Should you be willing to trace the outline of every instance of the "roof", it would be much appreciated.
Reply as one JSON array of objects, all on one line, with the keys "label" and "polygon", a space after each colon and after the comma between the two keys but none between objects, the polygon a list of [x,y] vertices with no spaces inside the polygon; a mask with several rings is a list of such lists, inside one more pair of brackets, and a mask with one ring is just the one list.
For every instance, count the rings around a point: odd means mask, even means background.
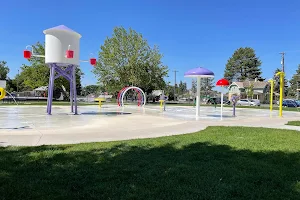
[{"label": "roof", "polygon": [[33,90],[37,91],[47,91],[48,90],[48,86],[42,86]]},{"label": "roof", "polygon": [[6,80],[0,80],[0,88],[6,88]]},{"label": "roof", "polygon": [[262,89],[266,87],[269,83],[270,82],[262,81],[245,81],[243,82],[234,82],[230,85],[236,85],[240,88],[246,88],[250,86],[252,83],[253,85],[253,87],[256,88],[260,88]]},{"label": "roof", "polygon": [[57,31],[62,31],[71,33],[77,35],[80,39],[81,35],[80,34],[69,28],[64,25],[58,25],[60,26],[53,27],[49,29],[43,31],[44,34],[50,34]]}]

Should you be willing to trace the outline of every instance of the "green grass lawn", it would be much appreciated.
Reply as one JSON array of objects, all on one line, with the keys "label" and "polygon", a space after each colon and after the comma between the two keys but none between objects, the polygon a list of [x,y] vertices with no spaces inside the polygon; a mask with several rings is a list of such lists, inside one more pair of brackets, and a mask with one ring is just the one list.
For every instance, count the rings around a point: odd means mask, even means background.
[{"label": "green grass lawn", "polygon": [[210,127],[205,130],[197,133],[176,136],[126,141],[101,143],[92,143],[73,145],[30,147],[12,147],[0,148],[0,199],[12,200],[17,199],[41,199],[45,200],[64,199],[130,199],[155,200],[162,199],[179,200],[200,199],[218,199],[222,200],[233,199],[255,200],[260,199],[277,200],[288,199],[300,199],[300,133],[296,131],[256,128],[234,127]]},{"label": "green grass lawn", "polygon": [[300,121],[290,121],[285,125],[299,126],[300,126]]}]

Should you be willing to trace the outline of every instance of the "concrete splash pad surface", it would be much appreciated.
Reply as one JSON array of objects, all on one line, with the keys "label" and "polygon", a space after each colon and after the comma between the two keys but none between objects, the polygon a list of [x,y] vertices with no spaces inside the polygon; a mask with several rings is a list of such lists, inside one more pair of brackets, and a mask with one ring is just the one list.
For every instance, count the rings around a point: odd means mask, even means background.
[{"label": "concrete splash pad surface", "polygon": [[201,107],[200,111],[201,115],[199,119],[195,119],[195,108],[191,107],[168,106],[166,112],[162,112],[159,106],[147,106],[143,108],[135,106],[129,106],[122,108],[112,105],[104,105],[101,109],[97,106],[83,106],[79,108],[79,115],[74,115],[69,112],[69,107],[61,106],[53,106],[53,114],[49,116],[45,112],[46,106],[0,106],[0,146],[13,145],[23,145],[64,144],[87,142],[121,140],[137,138],[142,138],[155,137],[188,133],[202,130],[209,126],[223,125],[228,126],[252,126],[293,129],[297,130],[300,128],[283,125],[288,121],[299,119],[300,113],[294,112],[284,112],[284,118],[277,118],[278,111],[274,111],[271,119],[269,110],[255,109],[236,109],[237,117],[232,117],[232,108],[224,108],[224,116],[221,121],[220,114],[220,108],[208,107]]}]

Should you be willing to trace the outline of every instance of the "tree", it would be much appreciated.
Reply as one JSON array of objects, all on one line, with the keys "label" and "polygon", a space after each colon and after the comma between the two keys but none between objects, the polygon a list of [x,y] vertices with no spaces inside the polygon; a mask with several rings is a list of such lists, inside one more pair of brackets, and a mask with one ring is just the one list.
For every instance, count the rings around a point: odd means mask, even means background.
[{"label": "tree", "polygon": [[94,94],[98,95],[99,93],[104,91],[104,88],[99,85],[89,85],[87,86],[82,89],[82,93],[83,95]]},{"label": "tree", "polygon": [[260,67],[262,63],[260,59],[256,56],[254,49],[253,49],[249,47],[244,47],[246,48],[241,48],[237,49],[227,62],[224,73],[224,78],[225,78],[231,82],[236,81],[243,81],[247,79],[252,80],[256,78],[260,80],[264,80],[261,76],[262,73]]},{"label": "tree", "polygon": [[164,93],[167,97],[168,95],[168,99],[170,100],[174,100],[174,86],[172,86],[168,84],[165,86]]},{"label": "tree", "polygon": [[10,71],[8,66],[6,64],[8,63],[5,61],[0,61],[0,80],[6,80],[7,78],[7,76],[9,72]]},{"label": "tree", "polygon": [[248,86],[250,87],[245,88],[246,92],[247,98],[251,97],[251,99],[253,99],[254,89],[254,84],[252,83]]},{"label": "tree", "polygon": [[[37,57],[33,57],[29,59],[29,61],[30,65],[24,65],[21,67],[21,71],[20,75],[15,78],[19,80],[17,80],[20,84],[20,88],[27,90],[32,90],[38,87],[48,85],[49,79],[50,71],[48,67],[45,63],[45,58]],[[59,88],[63,92],[61,88],[63,84],[67,91],[70,89],[70,84],[65,78],[61,77],[55,80],[55,88]],[[76,82],[77,94],[81,94],[81,77],[83,74],[79,68],[77,68],[76,71]],[[37,54],[41,55],[45,55],[45,53],[44,44],[42,44],[38,42],[37,44],[33,45],[33,51]]]},{"label": "tree", "polygon": [[7,78],[6,86],[6,90],[9,92],[17,91],[17,84],[16,79],[13,79]]},{"label": "tree", "polygon": [[182,82],[181,80],[178,87],[179,91],[179,93],[178,91],[179,95],[184,95],[187,91],[187,84]]},{"label": "tree", "polygon": [[[280,93],[280,77],[275,75],[279,72],[281,72],[281,69],[277,68],[274,73],[273,77],[274,83],[274,92],[279,93]],[[284,86],[285,84],[284,91],[284,96],[287,96],[288,92],[288,82],[286,78],[284,76]]]},{"label": "tree", "polygon": [[299,97],[297,89],[299,89],[300,87],[299,83],[300,81],[300,64],[299,64],[295,74],[294,74],[292,78],[289,82],[290,82],[290,88],[288,90],[288,95],[292,97]]},{"label": "tree", "polygon": [[201,88],[201,92],[205,94],[205,96],[207,96],[211,93],[213,88],[214,88],[214,78],[201,78],[200,86]]},{"label": "tree", "polygon": [[192,79],[192,88],[191,89],[193,94],[196,94],[197,90],[197,80],[196,79]]},{"label": "tree", "polygon": [[93,71],[98,78],[98,81],[111,93],[116,93],[125,86],[129,86],[133,85],[141,88],[146,92],[150,94],[152,90],[165,88],[166,84],[164,80],[168,73],[168,67],[163,65],[161,60],[163,56],[159,51],[159,47],[155,46],[151,48],[141,34],[130,28],[128,31],[122,27],[115,27],[112,37],[106,39],[101,47],[97,64]]}]

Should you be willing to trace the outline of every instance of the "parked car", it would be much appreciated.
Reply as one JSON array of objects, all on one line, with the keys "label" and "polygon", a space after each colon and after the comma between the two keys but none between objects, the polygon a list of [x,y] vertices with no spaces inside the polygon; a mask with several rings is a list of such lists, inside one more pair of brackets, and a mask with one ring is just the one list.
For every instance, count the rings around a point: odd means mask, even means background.
[{"label": "parked car", "polygon": [[178,102],[183,103],[188,101],[188,99],[186,98],[180,98],[178,101]]},{"label": "parked car", "polygon": [[282,106],[285,107],[298,107],[297,103],[293,100],[289,100],[291,99],[287,100],[283,100]]},{"label": "parked car", "polygon": [[300,100],[295,100],[296,103],[299,108],[300,106]]},{"label": "parked car", "polygon": [[250,106],[260,106],[260,100],[256,99],[251,99],[250,102]]},{"label": "parked car", "polygon": [[250,106],[251,105],[251,101],[248,99],[241,99],[237,101],[236,105],[241,106]]}]

